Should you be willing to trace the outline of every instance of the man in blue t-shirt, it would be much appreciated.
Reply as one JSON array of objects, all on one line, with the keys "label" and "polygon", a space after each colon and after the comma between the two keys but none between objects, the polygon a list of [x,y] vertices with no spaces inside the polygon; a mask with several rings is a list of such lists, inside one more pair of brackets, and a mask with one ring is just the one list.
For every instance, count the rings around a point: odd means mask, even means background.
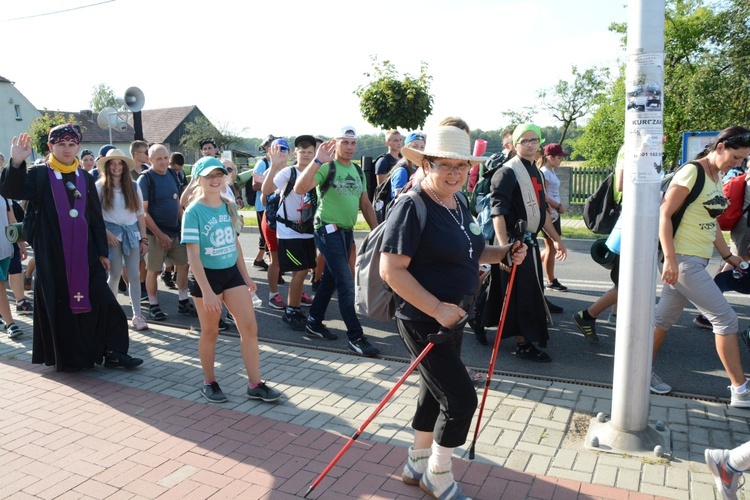
[{"label": "man in blue t-shirt", "polygon": [[388,148],[388,152],[376,161],[375,166],[375,172],[378,186],[387,180],[391,170],[402,156],[401,153],[403,139],[401,134],[398,130],[394,129],[386,132],[385,139],[386,139],[385,143]]},{"label": "man in blue t-shirt", "polygon": [[179,299],[178,312],[182,314],[196,315],[194,305],[189,302],[187,282],[188,265],[186,248],[180,244],[180,223],[182,215],[182,208],[179,203],[180,195],[179,182],[174,172],[169,169],[169,153],[163,144],[154,144],[149,149],[149,159],[152,166],[139,177],[138,184],[144,197],[149,250],[146,256],[146,285],[150,307],[149,316],[151,320],[162,321],[167,317],[160,307],[157,296],[157,277],[161,272],[167,258],[175,265],[177,276],[176,284],[178,289]]}]

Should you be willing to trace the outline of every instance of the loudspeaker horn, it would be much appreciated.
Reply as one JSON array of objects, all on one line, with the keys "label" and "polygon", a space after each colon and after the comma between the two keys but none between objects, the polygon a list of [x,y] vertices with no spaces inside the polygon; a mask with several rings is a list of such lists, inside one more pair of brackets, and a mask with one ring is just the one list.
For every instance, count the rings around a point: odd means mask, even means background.
[{"label": "loudspeaker horn", "polygon": [[103,129],[111,129],[119,131],[125,131],[127,128],[127,123],[114,113],[118,113],[116,109],[112,107],[105,107],[98,113],[97,122],[98,126]]},{"label": "loudspeaker horn", "polygon": [[124,98],[125,104],[130,111],[136,112],[141,111],[145,103],[145,98],[143,92],[137,87],[129,87],[125,92]]}]

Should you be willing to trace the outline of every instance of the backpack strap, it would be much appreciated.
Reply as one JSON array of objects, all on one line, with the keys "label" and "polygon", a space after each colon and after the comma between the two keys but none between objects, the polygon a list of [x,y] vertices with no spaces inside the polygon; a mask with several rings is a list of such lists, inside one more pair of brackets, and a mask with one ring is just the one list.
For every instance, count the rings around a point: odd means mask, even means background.
[{"label": "backpack strap", "polygon": [[673,229],[673,237],[674,237],[681,221],[688,206],[697,199],[702,191],[705,184],[705,172],[701,164],[695,161],[687,162],[697,168],[697,178],[687,197],[681,206],[671,217]]},{"label": "backpack strap", "polygon": [[411,198],[414,203],[416,208],[417,216],[420,226],[420,233],[423,231],[426,224],[427,216],[426,210],[426,206],[420,195],[417,191],[410,190],[406,194]]},{"label": "backpack strap", "polygon": [[296,182],[297,176],[297,171],[296,167],[292,166],[291,169],[290,177],[280,198],[279,203],[281,208],[283,208],[285,217],[281,217],[279,210],[277,213],[276,220],[281,222],[287,225],[293,221],[288,220],[286,208],[285,204],[285,200],[293,188]]}]

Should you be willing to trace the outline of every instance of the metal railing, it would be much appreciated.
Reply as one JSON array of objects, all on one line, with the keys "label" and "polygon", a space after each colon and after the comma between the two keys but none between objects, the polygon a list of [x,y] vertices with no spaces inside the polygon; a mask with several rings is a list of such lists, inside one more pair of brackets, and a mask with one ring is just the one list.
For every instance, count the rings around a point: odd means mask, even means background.
[{"label": "metal railing", "polygon": [[570,186],[570,204],[574,205],[578,204],[583,205],[591,194],[594,193],[603,180],[611,173],[611,168],[595,167],[579,167],[571,169]]}]

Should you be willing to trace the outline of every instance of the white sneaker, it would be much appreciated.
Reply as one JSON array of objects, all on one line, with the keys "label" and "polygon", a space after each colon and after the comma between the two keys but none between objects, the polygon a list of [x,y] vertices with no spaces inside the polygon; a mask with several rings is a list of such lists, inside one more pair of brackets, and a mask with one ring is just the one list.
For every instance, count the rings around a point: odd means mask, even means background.
[{"label": "white sneaker", "polygon": [[666,394],[672,391],[672,387],[662,381],[656,373],[652,371],[650,384],[650,388],[651,392],[658,394]]},{"label": "white sneaker", "polygon": [[733,500],[737,499],[737,492],[740,486],[741,473],[737,473],[731,470],[727,465],[729,454],[728,450],[712,449],[706,449],[704,453],[705,460],[715,480],[716,485],[722,499]]},{"label": "white sneaker", "polygon": [[731,393],[731,401],[730,406],[735,407],[746,408],[750,408],[750,389],[746,389],[743,393],[738,393],[731,385],[727,387]]}]

